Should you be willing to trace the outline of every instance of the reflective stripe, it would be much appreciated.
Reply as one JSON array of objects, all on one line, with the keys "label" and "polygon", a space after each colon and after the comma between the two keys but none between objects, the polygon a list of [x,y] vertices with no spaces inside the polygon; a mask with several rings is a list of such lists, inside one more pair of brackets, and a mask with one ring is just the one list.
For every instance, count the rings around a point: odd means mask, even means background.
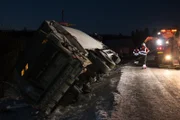
[{"label": "reflective stripe", "polygon": [[139,50],[142,51],[149,52],[149,49],[147,47],[143,47]]},{"label": "reflective stripe", "polygon": [[140,51],[139,54],[142,55],[146,55],[148,54],[144,51]]},{"label": "reflective stripe", "polygon": [[134,53],[135,56],[138,56],[140,54],[138,53]]}]

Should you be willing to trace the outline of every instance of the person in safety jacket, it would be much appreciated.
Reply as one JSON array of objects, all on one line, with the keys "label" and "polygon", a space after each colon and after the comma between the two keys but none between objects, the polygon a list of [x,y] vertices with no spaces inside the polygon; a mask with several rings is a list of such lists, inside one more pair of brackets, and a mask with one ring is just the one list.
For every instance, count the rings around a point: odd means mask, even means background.
[{"label": "person in safety jacket", "polygon": [[133,51],[133,53],[135,56],[139,56],[139,49],[137,48],[136,47]]},{"label": "person in safety jacket", "polygon": [[147,48],[145,43],[142,43],[142,45],[139,52],[140,55],[144,56],[144,61],[143,68],[146,68],[147,54],[148,54],[150,50]]},{"label": "person in safety jacket", "polygon": [[135,55],[135,59],[134,63],[137,64],[139,63],[138,59],[139,55],[139,49],[136,47],[133,51],[134,57]]}]

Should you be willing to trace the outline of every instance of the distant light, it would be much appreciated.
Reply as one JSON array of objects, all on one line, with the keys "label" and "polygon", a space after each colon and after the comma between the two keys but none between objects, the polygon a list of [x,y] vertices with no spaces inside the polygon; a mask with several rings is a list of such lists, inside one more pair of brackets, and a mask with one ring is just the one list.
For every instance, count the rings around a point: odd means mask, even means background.
[{"label": "distant light", "polygon": [[162,33],[160,32],[156,33],[159,35]]}]

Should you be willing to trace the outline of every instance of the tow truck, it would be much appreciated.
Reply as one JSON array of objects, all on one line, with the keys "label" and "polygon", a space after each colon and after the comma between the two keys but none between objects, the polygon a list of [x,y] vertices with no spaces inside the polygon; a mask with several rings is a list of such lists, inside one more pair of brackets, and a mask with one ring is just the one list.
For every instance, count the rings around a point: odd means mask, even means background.
[{"label": "tow truck", "polygon": [[155,37],[147,37],[144,42],[145,43],[146,43],[148,47],[149,47],[151,51],[154,56],[154,60],[156,64],[160,67],[171,67],[175,68],[180,67],[180,42],[179,31],[176,29],[163,29],[159,31]]}]

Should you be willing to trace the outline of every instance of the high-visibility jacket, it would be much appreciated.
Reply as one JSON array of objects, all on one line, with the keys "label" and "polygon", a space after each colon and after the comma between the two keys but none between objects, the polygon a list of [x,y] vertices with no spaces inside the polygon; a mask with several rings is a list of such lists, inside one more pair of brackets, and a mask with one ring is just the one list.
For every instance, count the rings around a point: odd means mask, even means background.
[{"label": "high-visibility jacket", "polygon": [[139,54],[142,55],[147,55],[150,50],[145,46],[142,46],[140,49],[140,50]]},{"label": "high-visibility jacket", "polygon": [[133,54],[136,56],[140,55],[139,54],[139,49],[134,49]]}]

